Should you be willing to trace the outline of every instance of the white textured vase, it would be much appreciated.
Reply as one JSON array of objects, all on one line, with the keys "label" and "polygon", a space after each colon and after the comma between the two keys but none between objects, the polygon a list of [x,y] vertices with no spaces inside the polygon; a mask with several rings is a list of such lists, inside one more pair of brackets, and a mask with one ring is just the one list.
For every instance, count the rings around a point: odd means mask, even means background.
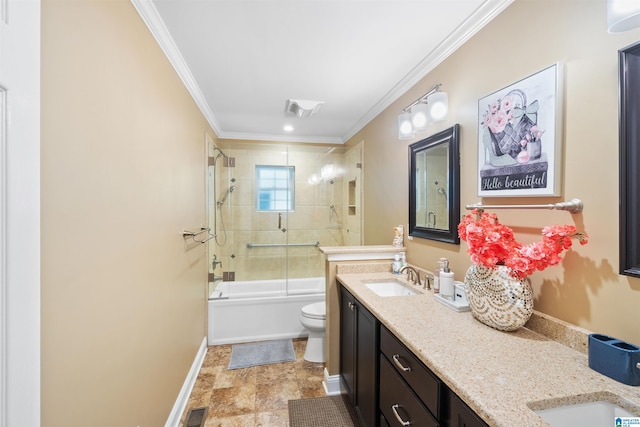
[{"label": "white textured vase", "polygon": [[466,294],[473,317],[479,321],[493,328],[504,331],[514,331],[524,325],[530,318],[533,310],[533,292],[528,279],[515,279],[509,274],[510,270],[504,266],[498,266],[494,268],[490,268],[480,265],[472,265],[466,273],[464,281]]}]

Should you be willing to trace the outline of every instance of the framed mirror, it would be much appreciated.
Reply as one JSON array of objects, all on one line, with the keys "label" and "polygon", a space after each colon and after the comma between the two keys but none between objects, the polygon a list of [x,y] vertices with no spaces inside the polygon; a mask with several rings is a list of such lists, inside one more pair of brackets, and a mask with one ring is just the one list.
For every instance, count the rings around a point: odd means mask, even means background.
[{"label": "framed mirror", "polygon": [[619,218],[620,228],[619,232],[620,252],[620,274],[636,277],[640,277],[640,223],[638,219],[640,215],[640,99],[637,95],[640,91],[640,42],[619,51],[619,185],[620,209]]},{"label": "framed mirror", "polygon": [[452,127],[413,144],[409,145],[409,235],[454,244],[459,244],[460,240],[458,236],[457,228],[460,218],[460,165],[459,142],[459,123]]}]

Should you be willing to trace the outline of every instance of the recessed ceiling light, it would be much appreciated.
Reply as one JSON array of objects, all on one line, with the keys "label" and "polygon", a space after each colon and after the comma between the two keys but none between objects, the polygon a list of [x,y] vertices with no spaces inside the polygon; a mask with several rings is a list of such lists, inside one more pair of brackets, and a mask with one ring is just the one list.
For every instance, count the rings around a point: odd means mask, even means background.
[{"label": "recessed ceiling light", "polygon": [[285,132],[292,132],[294,129],[292,125],[285,125],[283,128]]}]

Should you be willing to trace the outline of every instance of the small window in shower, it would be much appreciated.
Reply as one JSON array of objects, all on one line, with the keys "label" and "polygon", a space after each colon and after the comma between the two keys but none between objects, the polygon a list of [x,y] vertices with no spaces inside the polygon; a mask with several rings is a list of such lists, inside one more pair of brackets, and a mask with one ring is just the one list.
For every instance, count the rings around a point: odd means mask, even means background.
[{"label": "small window in shower", "polygon": [[294,193],[295,171],[293,166],[272,166],[256,165],[256,209],[259,211],[292,211],[294,206]]}]

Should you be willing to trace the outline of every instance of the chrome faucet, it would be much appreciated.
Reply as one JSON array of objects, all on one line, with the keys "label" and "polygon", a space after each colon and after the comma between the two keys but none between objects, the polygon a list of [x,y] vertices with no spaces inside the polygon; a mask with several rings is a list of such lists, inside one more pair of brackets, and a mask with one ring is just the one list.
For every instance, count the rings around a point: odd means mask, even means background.
[{"label": "chrome faucet", "polygon": [[407,280],[412,281],[413,281],[414,285],[421,286],[422,284],[420,280],[419,273],[412,267],[408,265],[402,268],[401,267],[400,273],[407,271]]}]

